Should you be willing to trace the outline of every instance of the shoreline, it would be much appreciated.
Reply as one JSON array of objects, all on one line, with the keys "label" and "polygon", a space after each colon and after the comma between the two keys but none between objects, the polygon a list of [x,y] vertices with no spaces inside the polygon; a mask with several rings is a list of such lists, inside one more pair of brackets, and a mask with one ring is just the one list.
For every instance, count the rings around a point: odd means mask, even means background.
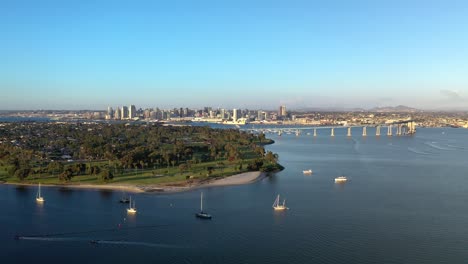
[{"label": "shoreline", "polygon": [[[160,185],[154,184],[143,185],[133,184],[112,184],[112,183],[100,185],[96,184],[41,184],[43,187],[71,188],[93,190],[99,190],[122,191],[132,193],[166,194],[189,191],[201,188],[210,187],[226,186],[243,185],[255,182],[264,179],[268,173],[257,171],[252,172],[247,172],[233,175],[218,179],[214,179],[192,183],[187,183],[181,186]],[[0,182],[0,184],[22,186],[37,186],[36,184],[26,183],[16,183]]]}]

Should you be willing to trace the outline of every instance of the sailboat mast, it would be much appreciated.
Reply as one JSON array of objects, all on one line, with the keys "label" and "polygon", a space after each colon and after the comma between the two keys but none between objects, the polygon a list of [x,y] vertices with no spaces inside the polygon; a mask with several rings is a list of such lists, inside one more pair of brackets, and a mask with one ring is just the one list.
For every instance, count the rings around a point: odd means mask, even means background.
[{"label": "sailboat mast", "polygon": [[203,191],[201,194],[201,213],[203,210]]},{"label": "sailboat mast", "polygon": [[279,195],[278,195],[274,202],[273,207],[276,207],[279,203]]}]

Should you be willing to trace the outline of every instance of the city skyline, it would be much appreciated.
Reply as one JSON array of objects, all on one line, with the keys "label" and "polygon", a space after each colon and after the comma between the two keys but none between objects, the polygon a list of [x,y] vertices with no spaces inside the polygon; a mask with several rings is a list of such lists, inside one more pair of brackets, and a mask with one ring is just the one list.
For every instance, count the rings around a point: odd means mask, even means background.
[{"label": "city skyline", "polygon": [[130,102],[146,107],[159,106],[163,108],[183,107],[200,108],[208,105],[221,108],[277,109],[280,104],[290,109],[311,108],[366,108],[402,105],[428,110],[468,110],[467,43],[466,31],[468,3],[461,1],[428,2],[424,1],[394,1],[387,3],[369,1],[285,2],[240,1],[228,2],[204,1],[196,4],[189,1],[170,3],[99,1],[81,1],[76,4],[59,1],[13,1],[5,4],[0,12],[0,26],[4,40],[0,46],[0,57],[5,63],[0,64],[0,110],[24,110],[47,109],[55,110],[104,109],[111,101],[113,105],[126,105]]}]

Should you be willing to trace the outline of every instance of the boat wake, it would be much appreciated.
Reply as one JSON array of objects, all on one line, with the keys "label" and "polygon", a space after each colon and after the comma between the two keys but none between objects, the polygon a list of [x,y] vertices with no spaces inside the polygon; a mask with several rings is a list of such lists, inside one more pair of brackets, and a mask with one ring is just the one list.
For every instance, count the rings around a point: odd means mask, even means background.
[{"label": "boat wake", "polygon": [[155,243],[141,242],[136,241],[114,240],[94,240],[89,238],[75,237],[36,237],[20,236],[16,238],[19,240],[41,241],[54,242],[88,242],[94,244],[122,245],[137,246],[151,247],[164,248],[186,248],[185,246],[181,246],[168,244]]},{"label": "boat wake", "polygon": [[77,241],[87,241],[90,239],[75,237],[32,237],[24,236],[20,236],[16,238],[19,240],[24,240],[43,241],[49,241],[54,242],[54,241],[58,242]]},{"label": "boat wake", "polygon": [[186,248],[185,246],[181,246],[168,244],[152,243],[144,242],[128,241],[120,240],[91,240],[90,242],[94,243],[95,244],[101,244],[118,245],[122,245],[141,246],[149,247],[166,248]]},{"label": "boat wake", "polygon": [[465,149],[465,147],[460,146],[456,146],[447,144],[446,146],[450,148],[459,149]]},{"label": "boat wake", "polygon": [[455,150],[452,148],[445,148],[437,145],[434,143],[438,143],[436,142],[426,142],[423,144],[425,144],[433,148],[440,150],[448,150],[446,151]]},{"label": "boat wake", "polygon": [[423,155],[431,155],[432,153],[422,151],[409,147],[408,146],[408,151],[418,154]]}]

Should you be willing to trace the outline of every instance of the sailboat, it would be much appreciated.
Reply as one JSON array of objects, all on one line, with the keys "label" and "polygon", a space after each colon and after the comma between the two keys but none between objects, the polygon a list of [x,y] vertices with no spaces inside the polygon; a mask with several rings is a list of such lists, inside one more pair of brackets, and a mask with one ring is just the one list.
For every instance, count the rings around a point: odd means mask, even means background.
[{"label": "sailboat", "polygon": [[201,192],[201,200],[200,198],[201,205],[200,212],[198,213],[196,213],[196,217],[204,219],[210,219],[213,217],[210,214],[203,212],[203,192]]},{"label": "sailboat", "polygon": [[290,209],[285,206],[285,200],[283,200],[282,206],[280,203],[280,195],[278,195],[274,202],[272,208],[273,206],[274,210],[285,210]]},{"label": "sailboat", "polygon": [[41,184],[39,183],[38,187],[38,191],[36,197],[36,201],[41,203],[45,201],[43,197],[41,195]]},{"label": "sailboat", "polygon": [[129,203],[129,199],[125,194],[124,192],[122,195],[122,198],[118,201],[121,203]]},{"label": "sailboat", "polygon": [[129,207],[128,209],[127,207],[127,213],[133,214],[137,212],[135,205],[135,201],[134,200],[132,205],[132,201],[131,198],[130,196]]}]

